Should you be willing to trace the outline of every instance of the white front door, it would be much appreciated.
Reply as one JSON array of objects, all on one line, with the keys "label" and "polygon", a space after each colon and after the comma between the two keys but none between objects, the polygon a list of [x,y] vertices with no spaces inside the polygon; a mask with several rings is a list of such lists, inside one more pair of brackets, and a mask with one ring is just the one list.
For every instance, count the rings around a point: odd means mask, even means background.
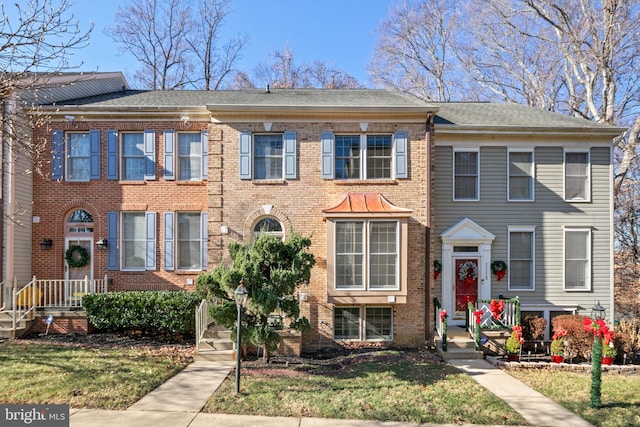
[{"label": "white front door", "polygon": [[[89,284],[93,284],[93,238],[81,237],[83,238],[67,237],[65,244],[65,254],[64,265],[66,288],[66,293],[67,297],[81,297],[83,294],[94,291],[85,287],[84,281],[85,277],[89,279]],[[67,254],[70,248],[75,246],[79,246],[85,249],[88,255],[88,259],[85,265],[81,266],[70,266],[67,260]],[[69,254],[76,261],[81,260],[82,251],[78,250]]]}]

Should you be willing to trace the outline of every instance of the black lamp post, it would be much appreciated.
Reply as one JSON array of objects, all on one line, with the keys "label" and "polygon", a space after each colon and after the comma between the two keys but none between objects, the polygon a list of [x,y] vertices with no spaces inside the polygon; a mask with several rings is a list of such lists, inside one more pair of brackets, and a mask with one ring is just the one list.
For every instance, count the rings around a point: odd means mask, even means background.
[{"label": "black lamp post", "polygon": [[241,280],[240,285],[236,289],[234,293],[234,297],[237,307],[237,330],[236,359],[236,379],[235,394],[238,395],[240,391],[240,378],[241,356],[241,315],[243,306],[246,302],[248,297],[248,292],[244,287]]}]

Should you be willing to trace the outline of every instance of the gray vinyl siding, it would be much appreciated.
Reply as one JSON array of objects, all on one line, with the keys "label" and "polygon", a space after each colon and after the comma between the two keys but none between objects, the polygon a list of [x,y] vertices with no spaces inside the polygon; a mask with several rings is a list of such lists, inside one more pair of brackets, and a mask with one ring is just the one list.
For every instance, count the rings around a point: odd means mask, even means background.
[{"label": "gray vinyl siding", "polygon": [[[466,217],[472,220],[496,236],[492,246],[492,261],[499,260],[508,261],[508,226],[535,227],[535,291],[508,291],[507,277],[498,283],[496,276],[491,276],[491,295],[496,298],[501,294],[507,297],[519,296],[524,304],[580,305],[589,310],[596,300],[608,301],[611,281],[611,233],[610,212],[611,188],[610,151],[609,147],[594,147],[590,149],[591,171],[591,202],[573,203],[563,201],[563,146],[539,146],[534,149],[535,172],[534,190],[536,199],[532,202],[507,202],[507,146],[489,146],[480,148],[480,201],[474,202],[452,201],[452,164],[453,146],[436,146],[435,179],[435,260],[442,257],[440,234]],[[563,261],[563,245],[564,227],[582,227],[591,229],[592,244],[591,257],[591,291],[565,291],[563,287],[564,266]],[[441,280],[436,280],[436,295],[441,295]]]}]

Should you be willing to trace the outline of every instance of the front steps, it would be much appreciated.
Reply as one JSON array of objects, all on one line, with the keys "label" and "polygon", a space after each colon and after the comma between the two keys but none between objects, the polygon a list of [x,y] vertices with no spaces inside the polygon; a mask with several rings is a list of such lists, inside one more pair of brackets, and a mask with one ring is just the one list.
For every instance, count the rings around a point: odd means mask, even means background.
[{"label": "front steps", "polygon": [[24,319],[20,320],[16,326],[15,332],[12,328],[13,324],[12,315],[10,311],[0,311],[0,337],[7,338],[20,338],[30,330],[32,325],[34,321],[32,320]]},{"label": "front steps", "polygon": [[219,325],[211,325],[204,333],[202,338],[196,344],[196,350],[194,356],[195,361],[232,361],[236,359],[234,345],[231,339],[231,331]]},{"label": "front steps", "polygon": [[442,337],[436,337],[435,342],[436,348],[439,354],[444,360],[461,359],[483,359],[483,352],[474,350],[474,341],[464,327],[456,326],[449,326],[447,329],[447,350],[446,352],[442,350]]}]

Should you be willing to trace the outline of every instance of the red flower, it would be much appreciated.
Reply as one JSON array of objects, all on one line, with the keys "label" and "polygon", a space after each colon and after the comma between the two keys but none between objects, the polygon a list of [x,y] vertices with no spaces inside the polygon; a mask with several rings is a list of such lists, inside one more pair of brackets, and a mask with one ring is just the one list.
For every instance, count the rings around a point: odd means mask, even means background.
[{"label": "red flower", "polygon": [[446,310],[442,310],[440,313],[440,321],[443,322],[446,317],[447,319],[447,314]]},{"label": "red flower", "polygon": [[476,324],[480,324],[481,323],[481,319],[484,313],[482,310],[473,311],[476,318]]}]

